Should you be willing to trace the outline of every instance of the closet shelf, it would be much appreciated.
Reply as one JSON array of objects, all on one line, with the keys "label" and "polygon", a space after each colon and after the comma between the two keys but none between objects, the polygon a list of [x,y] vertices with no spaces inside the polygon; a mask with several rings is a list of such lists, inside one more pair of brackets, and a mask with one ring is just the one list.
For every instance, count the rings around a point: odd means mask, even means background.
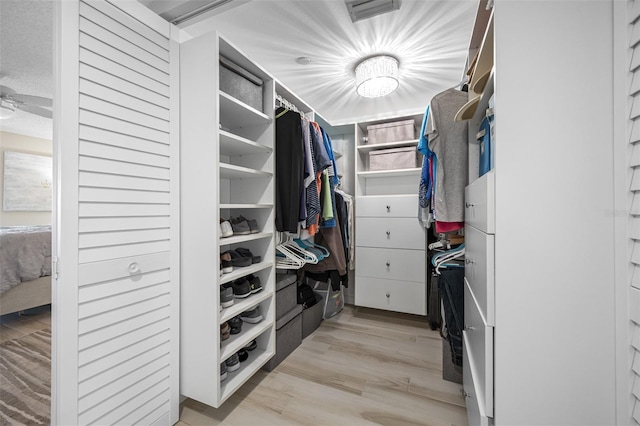
[{"label": "closet shelf", "polygon": [[227,274],[223,274],[219,281],[220,285],[233,281],[249,274],[253,274],[270,267],[273,265],[273,261],[269,261],[263,260],[262,262],[254,264],[250,266],[239,268],[234,268],[233,272]]},{"label": "closet shelf", "polygon": [[266,351],[259,348],[249,352],[249,359],[246,361],[240,364],[240,369],[234,372],[228,372],[228,378],[220,384],[221,404],[250,378],[274,355],[274,351]]},{"label": "closet shelf", "polygon": [[[273,292],[264,290],[263,291],[254,295],[248,297],[244,299],[235,299],[234,303],[231,307],[223,309],[220,316],[220,322],[221,324],[238,315],[247,310],[251,309],[268,298],[272,297]],[[243,324],[243,330],[244,328],[244,322]]]},{"label": "closet shelf", "polygon": [[267,115],[240,101],[225,92],[219,91],[220,107],[220,120],[224,128],[235,129],[249,126],[260,125],[267,125],[272,121]]},{"label": "closet shelf", "polygon": [[272,173],[262,171],[234,165],[224,163],[220,163],[219,167],[220,177],[222,179],[261,179],[272,176]]},{"label": "closet shelf", "polygon": [[357,145],[358,152],[362,153],[366,153],[382,149],[395,148],[403,147],[416,146],[417,148],[418,140],[419,139],[400,141],[374,144]]},{"label": "closet shelf", "polygon": [[274,204],[220,204],[220,209],[265,209],[272,208]]},{"label": "closet shelf", "polygon": [[274,150],[269,147],[262,145],[245,138],[224,130],[219,130],[220,142],[220,154],[224,156],[235,156],[253,154],[270,153]]},{"label": "closet shelf", "polygon": [[242,325],[242,330],[240,333],[230,336],[230,338],[222,342],[222,346],[220,352],[220,360],[224,362],[227,358],[241,349],[264,332],[270,329],[274,325],[274,321],[263,320],[262,322],[255,324],[244,322]]},{"label": "closet shelf", "polygon": [[219,238],[219,246],[226,245],[230,245],[244,242],[257,240],[266,238],[270,238],[274,235],[273,232],[261,232],[263,233],[258,233],[246,235],[241,235],[224,238]]},{"label": "closet shelf", "polygon": [[409,169],[400,169],[377,171],[364,171],[358,173],[358,177],[368,178],[385,177],[395,177],[406,176],[419,175],[421,171],[421,168],[411,168]]}]

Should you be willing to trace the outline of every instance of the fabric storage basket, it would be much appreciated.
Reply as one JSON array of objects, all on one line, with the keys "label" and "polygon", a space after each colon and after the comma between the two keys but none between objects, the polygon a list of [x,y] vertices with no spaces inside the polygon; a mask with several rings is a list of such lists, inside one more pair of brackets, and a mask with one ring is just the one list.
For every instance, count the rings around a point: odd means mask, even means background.
[{"label": "fabric storage basket", "polygon": [[420,167],[419,153],[414,146],[409,147],[386,149],[369,152],[369,170],[372,171],[413,168]]},{"label": "fabric storage basket", "polygon": [[284,315],[281,319],[276,321],[276,354],[264,365],[263,369],[267,371],[271,371],[275,368],[302,343],[302,305],[296,305],[291,311]]},{"label": "fabric storage basket", "polygon": [[276,273],[276,320],[281,318],[297,306],[297,274],[286,274]]},{"label": "fabric storage basket", "polygon": [[263,111],[263,80],[254,75],[228,59],[220,56],[219,79],[219,84],[220,90],[228,94],[261,112]]},{"label": "fabric storage basket", "polygon": [[321,322],[323,318],[323,311],[324,305],[323,300],[323,296],[317,292],[314,291],[314,295],[316,299],[316,304],[302,311],[302,338],[304,339],[312,333],[319,327]]},{"label": "fabric storage basket", "polygon": [[387,142],[391,142],[411,140],[415,139],[415,120],[402,120],[404,121],[393,122],[367,126],[368,137],[367,142],[369,144],[377,144]]}]

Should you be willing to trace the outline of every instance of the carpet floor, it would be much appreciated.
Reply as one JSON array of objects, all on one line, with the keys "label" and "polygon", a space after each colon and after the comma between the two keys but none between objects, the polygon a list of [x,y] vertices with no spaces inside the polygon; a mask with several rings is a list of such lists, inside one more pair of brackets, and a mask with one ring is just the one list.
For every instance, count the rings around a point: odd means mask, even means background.
[{"label": "carpet floor", "polygon": [[45,329],[22,337],[6,341],[0,344],[0,425],[50,425],[51,330]]}]

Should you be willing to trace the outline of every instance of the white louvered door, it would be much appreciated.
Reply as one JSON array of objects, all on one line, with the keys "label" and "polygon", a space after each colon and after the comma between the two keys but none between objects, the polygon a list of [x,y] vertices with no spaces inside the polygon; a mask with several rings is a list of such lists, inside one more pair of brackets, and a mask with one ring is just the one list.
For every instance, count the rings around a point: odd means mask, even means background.
[{"label": "white louvered door", "polygon": [[57,187],[55,221],[55,255],[58,260],[58,277],[55,283],[53,313],[54,346],[53,351],[52,423],[62,425],[119,424],[172,424],[178,421],[179,286],[178,109],[178,53],[177,30],[137,2],[125,1],[86,0],[56,2],[56,102],[54,128]]},{"label": "white louvered door", "polygon": [[629,290],[630,302],[630,319],[632,354],[631,359],[632,391],[631,415],[636,424],[640,425],[640,0],[633,0],[628,2],[627,14],[629,27],[628,35],[629,39],[629,62],[630,82],[629,87],[630,105],[629,117],[631,121],[629,143],[631,144],[629,162],[631,173],[629,217],[629,240],[631,246],[629,264],[631,281]]}]

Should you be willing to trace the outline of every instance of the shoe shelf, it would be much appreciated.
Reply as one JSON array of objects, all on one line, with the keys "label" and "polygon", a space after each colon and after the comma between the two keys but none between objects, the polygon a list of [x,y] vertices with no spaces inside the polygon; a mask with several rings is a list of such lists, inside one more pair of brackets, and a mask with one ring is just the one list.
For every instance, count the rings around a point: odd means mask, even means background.
[{"label": "shoe shelf", "polygon": [[399,148],[404,147],[417,146],[418,142],[418,138],[413,140],[400,141],[372,144],[357,145],[357,151],[362,154],[382,149]]},{"label": "shoe shelf", "polygon": [[269,124],[272,120],[269,116],[242,102],[230,95],[222,91],[219,91],[220,107],[220,120],[224,127],[231,129],[249,126]]},{"label": "shoe shelf", "polygon": [[225,274],[220,278],[218,282],[220,285],[228,283],[240,278],[244,277],[250,274],[254,274],[270,267],[273,266],[273,261],[269,261],[263,260],[264,261],[245,267],[235,267],[233,271],[229,273]]},{"label": "shoe shelf", "polygon": [[[181,141],[181,250],[181,356],[180,391],[182,395],[217,408],[275,354],[275,314],[274,149],[275,122],[273,118],[275,87],[273,77],[249,59],[219,34],[214,32],[202,35],[181,45],[181,88],[184,104],[180,127],[184,129]],[[220,57],[227,58],[262,80],[263,109],[258,110],[220,89]],[[264,289],[245,298],[234,299],[234,304],[221,310],[219,286],[250,274],[257,274]],[[220,274],[219,258],[226,250],[243,247],[262,258],[261,262],[244,267],[238,267],[228,274]],[[223,341],[219,331],[222,323],[258,305],[264,320],[256,324],[244,323],[241,332]],[[256,221],[258,233],[221,238],[220,221],[241,217]],[[227,372],[227,378],[221,383],[220,364],[255,338],[257,346],[236,372]]]},{"label": "shoe shelf", "polygon": [[225,401],[239,388],[245,383],[263,366],[267,363],[275,353],[275,351],[267,351],[259,348],[249,352],[249,358],[247,361],[240,363],[240,368],[234,372],[227,372],[227,379],[220,384],[221,403]]},{"label": "shoe shelf", "polygon": [[273,232],[263,232],[259,233],[244,235],[236,235],[229,237],[219,239],[219,245],[231,245],[245,242],[252,241],[273,237]]},{"label": "shoe shelf", "polygon": [[[260,303],[272,297],[273,291],[265,289],[260,292],[249,296],[243,299],[234,299],[234,304],[228,308],[224,308],[220,315],[220,324],[221,324],[242,313],[253,308]],[[246,325],[250,325],[252,324],[243,323],[243,330]],[[233,336],[238,336],[243,333],[238,334]]]}]

